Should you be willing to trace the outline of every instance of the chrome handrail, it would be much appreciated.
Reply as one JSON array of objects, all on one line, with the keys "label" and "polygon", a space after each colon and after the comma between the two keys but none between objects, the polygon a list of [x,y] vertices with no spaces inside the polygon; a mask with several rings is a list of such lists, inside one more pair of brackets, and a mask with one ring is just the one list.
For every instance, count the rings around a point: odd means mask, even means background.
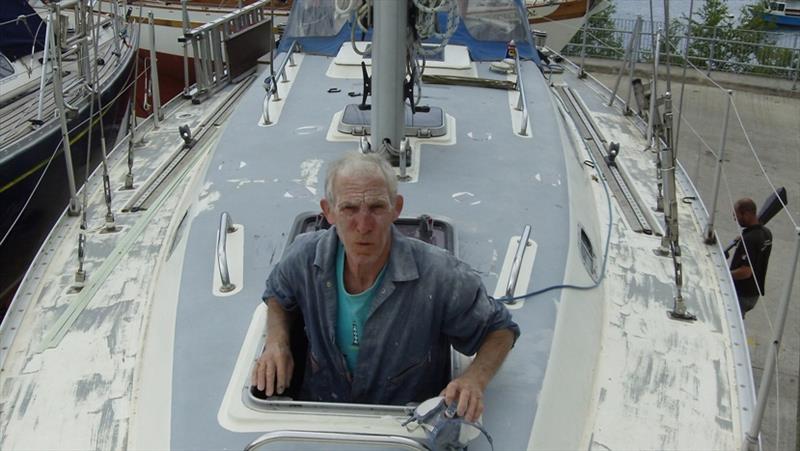
[{"label": "chrome handrail", "polygon": [[228,269],[226,245],[227,241],[227,234],[235,231],[236,229],[233,225],[230,215],[226,212],[223,212],[220,217],[220,223],[218,231],[216,251],[217,261],[219,269],[219,273],[221,282],[220,291],[226,293],[235,289],[235,285],[230,282],[230,277]]},{"label": "chrome handrail", "polygon": [[[524,254],[531,232],[531,225],[525,225],[513,260],[505,295],[506,298],[512,298],[515,291]],[[508,300],[507,303],[511,304],[515,304],[517,300]]]},{"label": "chrome handrail", "polygon": [[527,128],[529,116],[524,88],[521,75],[521,66],[519,53],[515,51],[515,59],[517,79],[517,87],[520,93],[516,109],[522,111],[522,123],[520,129],[519,134],[523,136],[527,136]]},{"label": "chrome handrail", "polygon": [[381,447],[392,445],[396,447],[402,447],[412,450],[428,450],[422,443],[410,438],[392,435],[386,435],[355,433],[329,432],[304,431],[288,430],[279,430],[264,434],[249,444],[243,449],[246,451],[254,451],[263,446],[282,441],[307,441],[321,443],[329,442],[349,443],[353,444],[370,445]]},{"label": "chrome handrail", "polygon": [[288,81],[286,74],[286,67],[288,62],[291,67],[295,66],[293,55],[297,48],[297,41],[292,41],[287,52],[286,56],[278,67],[278,71],[271,75],[265,79],[264,86],[266,93],[263,105],[263,111],[262,118],[267,126],[271,124],[269,116],[269,105],[272,100],[279,101],[281,100],[278,90],[278,81],[282,76],[284,83]]}]

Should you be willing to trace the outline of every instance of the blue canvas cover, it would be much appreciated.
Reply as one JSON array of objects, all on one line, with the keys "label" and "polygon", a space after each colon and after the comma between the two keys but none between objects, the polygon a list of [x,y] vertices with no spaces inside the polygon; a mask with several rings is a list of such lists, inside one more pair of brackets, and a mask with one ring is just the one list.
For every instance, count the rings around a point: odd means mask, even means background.
[{"label": "blue canvas cover", "polygon": [[22,56],[43,50],[46,28],[41,18],[25,0],[0,0],[0,38],[0,51],[8,58],[13,61]]},{"label": "blue canvas cover", "polygon": [[[506,0],[506,16],[516,20],[504,23],[506,32],[498,32],[497,28],[488,31],[480,26],[481,13],[473,13],[475,7],[482,7],[482,0],[470,0],[462,3],[461,17],[458,26],[449,43],[468,47],[471,58],[475,61],[494,61],[503,59],[506,55],[508,41],[514,40],[521,58],[529,59],[539,64],[538,54],[533,44],[525,10],[520,0]],[[281,42],[279,51],[286,51],[293,40],[300,44],[304,52],[329,56],[335,56],[343,44],[350,40],[353,23],[349,14],[342,14],[335,10],[334,0],[330,0],[331,8],[325,7],[325,0],[295,0],[285,34]],[[366,33],[356,26],[355,35],[356,40],[371,41],[373,28]],[[447,15],[441,12],[438,17],[440,31],[447,28]],[[498,24],[498,20],[493,18],[486,23]],[[437,43],[433,39],[424,42]]]}]

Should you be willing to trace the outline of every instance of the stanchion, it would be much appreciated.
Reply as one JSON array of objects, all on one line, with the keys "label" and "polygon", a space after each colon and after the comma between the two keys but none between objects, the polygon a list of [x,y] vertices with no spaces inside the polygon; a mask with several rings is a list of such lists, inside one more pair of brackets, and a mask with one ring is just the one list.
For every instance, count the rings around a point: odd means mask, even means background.
[{"label": "stanchion", "polygon": [[769,349],[760,383],[755,411],[750,427],[745,437],[745,445],[748,450],[755,451],[759,449],[758,438],[768,398],[768,393],[770,392],[777,365],[776,359],[785,326],[793,285],[794,277],[797,267],[800,254],[800,227],[795,227],[795,234],[796,246],[790,269],[785,280],[785,284],[780,306],[778,312],[777,326],[774,331],[773,339]]},{"label": "stanchion", "polygon": [[727,90],[727,103],[726,112],[724,117],[723,128],[720,145],[720,149],[718,153],[718,158],[715,175],[713,200],[711,206],[711,211],[705,231],[704,236],[704,242],[707,244],[716,244],[716,234],[714,228],[715,219],[717,208],[721,178],[722,167],[724,163],[724,158],[726,146],[726,142],[731,105],[733,101],[733,91]]}]

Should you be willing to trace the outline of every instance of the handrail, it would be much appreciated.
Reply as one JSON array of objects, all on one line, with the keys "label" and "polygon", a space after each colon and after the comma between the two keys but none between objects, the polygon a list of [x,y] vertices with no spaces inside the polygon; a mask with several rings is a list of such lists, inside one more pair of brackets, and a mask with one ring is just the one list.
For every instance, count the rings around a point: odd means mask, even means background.
[{"label": "handrail", "polygon": [[522,124],[519,133],[523,136],[527,136],[527,127],[529,116],[524,88],[521,75],[521,66],[519,53],[515,51],[515,59],[517,79],[517,85],[520,95],[518,99],[518,103],[516,109],[522,111]]},{"label": "handrail", "polygon": [[291,66],[295,65],[293,57],[294,53],[298,47],[297,45],[297,41],[292,41],[287,52],[286,56],[278,67],[278,71],[268,77],[264,81],[264,86],[266,93],[263,105],[263,112],[262,117],[266,125],[270,125],[271,121],[269,115],[269,105],[272,100],[279,101],[281,100],[278,90],[278,81],[282,76],[284,81],[288,81],[286,74],[286,66],[289,62]]},{"label": "handrail", "polygon": [[230,277],[228,269],[226,245],[227,239],[227,234],[235,231],[236,229],[233,225],[230,215],[226,212],[223,212],[220,217],[220,223],[218,231],[216,252],[221,284],[220,291],[226,293],[235,289],[235,285],[230,282]]},{"label": "handrail", "polygon": [[391,445],[400,449],[400,447],[411,450],[428,450],[423,444],[413,439],[401,436],[355,433],[279,430],[264,434],[249,444],[243,449],[246,451],[255,451],[261,447],[272,443],[284,441],[307,441],[320,443],[333,442],[346,443],[384,447]]},{"label": "handrail", "polygon": [[[511,269],[505,294],[506,298],[513,298],[514,291],[515,291],[524,254],[531,232],[531,225],[525,225],[517,247]],[[515,304],[517,300],[511,299],[507,302],[510,304]]]}]

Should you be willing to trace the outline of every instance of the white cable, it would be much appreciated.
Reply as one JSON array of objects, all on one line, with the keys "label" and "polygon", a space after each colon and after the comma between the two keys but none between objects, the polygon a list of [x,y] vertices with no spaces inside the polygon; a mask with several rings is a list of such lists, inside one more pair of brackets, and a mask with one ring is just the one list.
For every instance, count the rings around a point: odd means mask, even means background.
[{"label": "white cable", "polygon": [[794,227],[797,228],[798,224],[792,216],[787,206],[782,199],[778,195],[777,190],[768,175],[754,147],[747,131],[744,125],[735,102],[731,101],[733,109],[744,135],[746,141],[762,173],[778,199]]}]

